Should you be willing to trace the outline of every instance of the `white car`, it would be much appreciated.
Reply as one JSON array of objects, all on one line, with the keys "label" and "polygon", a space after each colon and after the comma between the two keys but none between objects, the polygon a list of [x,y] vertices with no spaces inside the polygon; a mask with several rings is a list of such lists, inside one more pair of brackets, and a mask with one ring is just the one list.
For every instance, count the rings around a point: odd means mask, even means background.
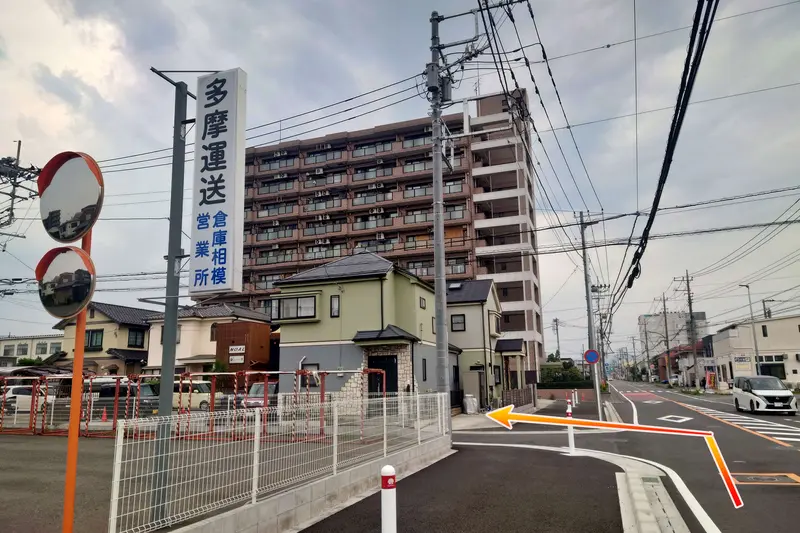
[{"label": "white car", "polygon": [[[32,386],[19,385],[8,387],[5,392],[5,400],[7,404],[13,404],[18,412],[30,412],[32,404]],[[43,390],[39,390],[39,399],[36,405],[40,411],[44,409],[45,395]],[[47,396],[47,403],[52,405],[55,400],[55,396]],[[3,393],[0,390],[0,395]]]},{"label": "white car", "polygon": [[752,412],[786,412],[791,415],[796,415],[798,408],[798,403],[792,391],[784,385],[782,381],[775,376],[751,376],[735,377],[733,385],[733,393],[735,406],[737,411],[748,410]]}]

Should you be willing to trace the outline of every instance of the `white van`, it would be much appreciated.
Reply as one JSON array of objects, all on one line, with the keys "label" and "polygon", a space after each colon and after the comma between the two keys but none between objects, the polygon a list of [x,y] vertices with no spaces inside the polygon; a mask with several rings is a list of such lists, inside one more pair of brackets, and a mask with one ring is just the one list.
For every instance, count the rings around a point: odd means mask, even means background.
[{"label": "white van", "polygon": [[772,376],[744,376],[734,378],[733,389],[734,402],[737,411],[749,410],[751,412],[786,412],[791,415],[796,415],[798,408],[798,403],[791,390],[787,388],[779,378]]},{"label": "white van", "polygon": [[[211,381],[193,380],[184,379],[181,393],[181,381],[174,381],[173,409],[186,409],[195,410],[199,409],[205,411],[209,410],[212,401],[211,394]],[[221,394],[217,393],[217,402],[219,403]],[[191,395],[191,405],[189,405],[190,399]]]}]

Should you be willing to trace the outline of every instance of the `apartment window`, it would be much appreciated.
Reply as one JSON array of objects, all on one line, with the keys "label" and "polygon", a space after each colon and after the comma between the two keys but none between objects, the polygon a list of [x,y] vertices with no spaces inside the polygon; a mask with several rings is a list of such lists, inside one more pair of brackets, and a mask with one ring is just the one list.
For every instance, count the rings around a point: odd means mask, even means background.
[{"label": "apartment window", "polygon": [[344,173],[337,173],[333,174],[330,174],[323,177],[320,177],[309,179],[304,183],[304,188],[310,188],[319,187],[327,185],[331,185],[342,182],[344,177]]},{"label": "apartment window", "polygon": [[762,325],[761,327],[762,335],[764,338],[768,337],[768,332],[767,325]]},{"label": "apartment window", "polygon": [[455,314],[451,316],[451,331],[456,332],[465,331],[465,314]]},{"label": "apartment window", "polygon": [[93,351],[101,351],[103,346],[103,339],[104,331],[101,329],[94,330],[87,330],[85,333],[85,349]]},{"label": "apartment window", "polygon": [[503,288],[502,291],[502,295],[503,297],[507,297],[508,295],[508,290],[507,288]]},{"label": "apartment window", "polygon": [[50,354],[54,354],[60,352],[62,344],[59,342],[54,342],[50,344]]},{"label": "apartment window", "polygon": [[391,176],[393,172],[393,167],[372,167],[370,168],[356,169],[352,179],[354,182],[372,179],[379,177]]},{"label": "apartment window", "polygon": [[331,198],[326,200],[311,200],[304,208],[305,212],[310,212],[341,207],[342,205],[342,198]]},{"label": "apartment window", "polygon": [[387,141],[385,142],[373,143],[365,145],[362,145],[354,149],[352,153],[353,157],[360,157],[368,155],[375,155],[373,154],[389,151],[392,149],[392,141]]},{"label": "apartment window", "polygon": [[423,146],[430,144],[432,144],[432,136],[426,135],[422,136],[404,139],[403,144],[403,148],[409,148]]},{"label": "apartment window", "polygon": [[128,347],[137,348],[144,348],[144,337],[145,333],[144,330],[136,329],[129,329],[128,336]]},{"label": "apartment window", "polygon": [[[177,329],[176,344],[180,344],[181,338],[181,332],[182,326],[178,325]],[[163,346],[164,340],[164,329],[162,326],[161,331],[161,336],[160,341]],[[175,370],[176,374],[178,374],[177,369]]]},{"label": "apartment window", "polygon": [[422,381],[427,381],[427,362],[426,358],[422,358]]},{"label": "apartment window", "polygon": [[259,171],[277,170],[281,168],[291,167],[295,165],[296,161],[296,157],[292,157],[288,158],[268,160],[263,160],[259,166]]},{"label": "apartment window", "polygon": [[336,318],[340,317],[340,295],[330,295],[330,318]]},{"label": "apartment window", "polygon": [[308,297],[288,298],[279,298],[278,319],[291,319],[316,318],[316,299],[313,295]]},{"label": "apartment window", "polygon": [[279,274],[275,274],[271,275],[259,275],[258,280],[256,283],[256,290],[269,290],[274,288],[274,282],[279,280],[283,277]]},{"label": "apartment window", "polygon": [[18,344],[16,347],[16,355],[19,356],[27,356],[28,354],[28,345],[26,344]]},{"label": "apartment window", "polygon": [[343,156],[341,150],[335,150],[331,151],[313,153],[309,153],[305,159],[305,164],[309,164],[322,163],[333,160],[339,159]]},{"label": "apartment window", "polygon": [[35,355],[47,355],[47,343],[45,342],[43,343],[37,343],[35,347]]},{"label": "apartment window", "polygon": [[331,223],[309,223],[306,228],[305,227],[303,233],[305,236],[316,235],[322,235],[328,233],[334,233],[342,231],[342,223],[338,221]]},{"label": "apartment window", "polygon": [[217,338],[217,325],[216,323],[212,323],[210,327],[210,341],[212,342],[216,342]]},{"label": "apartment window", "polygon": [[[303,375],[301,377],[301,388],[309,387],[314,388],[318,387],[316,380],[312,377]],[[318,372],[320,367],[319,363],[303,363],[301,369],[306,371],[313,372]]]},{"label": "apartment window", "polygon": [[421,309],[426,309],[426,301],[424,297],[420,297],[419,300],[419,305]]},{"label": "apartment window", "polygon": [[15,355],[14,354],[14,349],[15,349],[14,345],[5,345],[3,349],[3,356],[7,356],[6,357]]},{"label": "apartment window", "polygon": [[270,194],[277,193],[283,191],[287,191],[293,189],[296,180],[288,180],[290,181],[285,181],[270,183],[264,183],[258,190],[258,194]]},{"label": "apartment window", "polygon": [[296,203],[292,202],[287,203],[277,204],[272,204],[264,205],[258,212],[258,217],[266,217],[293,213]]}]

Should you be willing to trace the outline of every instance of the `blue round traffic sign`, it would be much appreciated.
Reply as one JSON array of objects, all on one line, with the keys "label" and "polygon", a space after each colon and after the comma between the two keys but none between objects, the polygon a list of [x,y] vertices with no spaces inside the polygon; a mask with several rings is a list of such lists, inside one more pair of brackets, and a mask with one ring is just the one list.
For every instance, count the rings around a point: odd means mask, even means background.
[{"label": "blue round traffic sign", "polygon": [[587,363],[591,364],[595,364],[599,361],[600,357],[599,353],[595,350],[589,349],[584,354],[584,359]]}]

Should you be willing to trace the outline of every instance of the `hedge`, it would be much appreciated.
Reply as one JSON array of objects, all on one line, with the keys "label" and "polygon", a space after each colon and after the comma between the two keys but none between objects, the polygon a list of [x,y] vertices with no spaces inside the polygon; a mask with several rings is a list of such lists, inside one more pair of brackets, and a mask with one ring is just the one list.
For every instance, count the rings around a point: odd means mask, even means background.
[{"label": "hedge", "polygon": [[536,387],[540,390],[555,389],[593,389],[593,381],[565,381],[563,382],[556,382],[538,383]]}]

